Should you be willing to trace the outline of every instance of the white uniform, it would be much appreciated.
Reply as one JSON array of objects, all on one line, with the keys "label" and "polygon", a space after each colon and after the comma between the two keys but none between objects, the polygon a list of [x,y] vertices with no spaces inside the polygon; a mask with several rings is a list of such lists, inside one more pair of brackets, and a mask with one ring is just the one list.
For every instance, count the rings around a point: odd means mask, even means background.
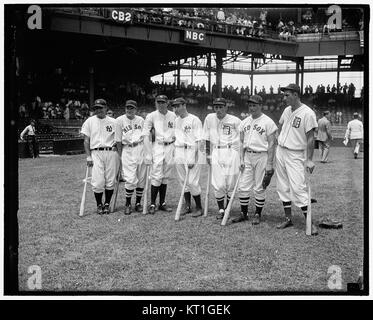
[{"label": "white uniform", "polygon": [[203,130],[204,140],[209,140],[211,145],[211,160],[212,170],[211,183],[214,189],[216,198],[218,199],[224,197],[227,193],[229,198],[233,191],[239,172],[240,163],[239,154],[240,140],[239,127],[241,123],[240,119],[232,115],[228,114],[220,121],[215,112],[206,116],[204,123]]},{"label": "white uniform", "polygon": [[143,160],[144,158],[144,146],[142,133],[143,129],[144,121],[142,117],[136,115],[132,120],[127,117],[127,115],[122,115],[116,119],[117,127],[115,138],[116,142],[122,143],[122,153],[121,157],[122,165],[122,177],[125,181],[125,188],[128,190],[132,190],[136,188],[144,188],[146,171],[146,166]]},{"label": "white uniform", "polygon": [[294,201],[294,204],[299,207],[303,207],[308,205],[308,194],[305,181],[305,172],[304,163],[306,159],[307,140],[306,133],[317,127],[316,115],[313,110],[303,104],[292,113],[291,105],[285,108],[279,122],[282,126],[278,139],[278,147],[276,151],[276,166],[277,190],[281,201],[286,202]]},{"label": "white uniform", "polygon": [[251,115],[242,122],[240,126],[240,133],[244,134],[243,147],[245,151],[244,158],[245,168],[241,176],[239,186],[240,201],[241,205],[247,205],[249,200],[249,191],[253,188],[257,208],[258,207],[263,207],[265,198],[265,189],[263,189],[262,184],[265,172],[268,156],[268,137],[276,132],[277,126],[271,118],[264,114],[254,120]]},{"label": "white uniform", "polygon": [[359,153],[360,143],[362,143],[363,135],[363,123],[359,120],[358,119],[354,119],[349,122],[347,126],[346,134],[345,136],[351,140],[352,148],[354,149],[354,153]]},{"label": "white uniform", "polygon": [[115,146],[115,140],[116,124],[115,119],[107,116],[103,119],[101,119],[96,116],[92,116],[85,121],[82,126],[81,133],[82,133],[90,138],[90,146],[93,163],[92,174],[92,179],[91,181],[93,192],[98,193],[102,193],[105,189],[110,190],[114,189],[115,182],[119,167],[119,157],[116,149],[112,150],[94,150],[98,148],[110,148]]},{"label": "white uniform", "polygon": [[152,146],[152,157],[153,161],[151,175],[151,184],[156,187],[167,183],[172,174],[172,169],[174,152],[175,126],[175,121],[176,117],[175,112],[169,111],[164,115],[157,110],[147,115],[144,123],[143,136],[150,136],[150,131],[154,126],[155,132],[155,141]]},{"label": "white uniform", "polygon": [[175,165],[179,180],[179,182],[182,186],[185,180],[186,174],[186,168],[188,164],[195,164],[193,168],[189,170],[189,177],[186,186],[185,192],[190,192],[193,197],[201,194],[201,188],[199,183],[201,166],[200,162],[196,162],[196,152],[200,152],[197,149],[197,142],[202,139],[202,123],[200,119],[194,115],[188,114],[185,118],[177,117],[175,121],[175,135],[176,139],[175,144]]}]

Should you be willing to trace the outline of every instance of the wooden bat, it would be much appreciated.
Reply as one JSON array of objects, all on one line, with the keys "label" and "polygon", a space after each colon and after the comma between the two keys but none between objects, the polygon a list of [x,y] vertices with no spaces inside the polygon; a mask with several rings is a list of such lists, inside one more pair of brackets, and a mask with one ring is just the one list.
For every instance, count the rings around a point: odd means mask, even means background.
[{"label": "wooden bat", "polygon": [[79,216],[82,217],[84,213],[85,208],[86,192],[88,180],[89,168],[87,165],[86,172],[84,185],[83,192],[81,202]]},{"label": "wooden bat", "polygon": [[209,168],[208,171],[207,185],[205,198],[204,211],[204,212],[203,216],[206,217],[208,213],[209,194],[210,190],[211,178],[211,169],[212,171],[211,165],[208,165]]},{"label": "wooden bat", "polygon": [[143,214],[147,214],[147,210],[148,194],[149,177],[149,173],[150,165],[146,165],[146,179],[144,191],[143,195]]},{"label": "wooden bat", "polygon": [[224,216],[221,225],[224,226],[225,226],[227,221],[228,220],[232,205],[234,199],[239,183],[239,182],[241,175],[242,171],[240,170],[235,186],[231,196],[230,200],[226,209],[225,210]]},{"label": "wooden bat", "polygon": [[121,168],[119,168],[116,179],[116,184],[114,192],[114,197],[111,201],[110,206],[110,212],[114,212],[116,207],[117,197],[119,188],[120,178],[120,174]]},{"label": "wooden bat", "polygon": [[189,176],[189,169],[190,168],[186,167],[186,175],[183,186],[182,188],[180,197],[176,212],[175,217],[175,221],[178,221],[180,218],[181,211],[183,200],[185,190],[187,182],[188,182]]},{"label": "wooden bat", "polygon": [[312,235],[312,218],[311,195],[311,191],[310,180],[309,176],[307,176],[308,192],[308,204],[307,208],[306,225],[306,235]]}]

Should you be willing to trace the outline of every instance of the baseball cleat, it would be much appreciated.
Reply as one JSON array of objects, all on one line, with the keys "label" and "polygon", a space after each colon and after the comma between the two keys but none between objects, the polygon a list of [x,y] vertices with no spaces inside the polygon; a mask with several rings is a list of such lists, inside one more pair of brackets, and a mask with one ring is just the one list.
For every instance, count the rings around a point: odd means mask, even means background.
[{"label": "baseball cleat", "polygon": [[316,225],[312,224],[311,229],[311,235],[318,235],[318,227],[317,229]]},{"label": "baseball cleat", "polygon": [[166,205],[165,201],[162,205],[159,205],[158,210],[162,211],[171,212],[172,212],[172,209]]},{"label": "baseball cleat", "polygon": [[103,213],[103,205],[101,204],[97,206],[97,214],[102,215]]},{"label": "baseball cleat", "polygon": [[150,205],[148,212],[150,214],[154,215],[155,213],[155,205]]},{"label": "baseball cleat", "polygon": [[132,210],[131,205],[126,205],[124,210],[124,214],[126,215],[130,215],[132,212]]},{"label": "baseball cleat", "polygon": [[280,224],[278,226],[277,224],[277,229],[285,229],[285,228],[293,226],[292,220],[290,218],[286,218],[286,220]]},{"label": "baseball cleat", "polygon": [[196,210],[192,215],[192,217],[199,217],[203,215],[203,211],[202,208],[197,208]]},{"label": "baseball cleat", "polygon": [[138,212],[142,212],[143,210],[143,206],[139,203],[138,202],[135,206],[135,211]]},{"label": "baseball cleat", "polygon": [[248,220],[248,216],[246,212],[245,214],[241,212],[240,216],[233,219],[232,218],[232,223],[237,223],[242,222]]},{"label": "baseball cleat", "polygon": [[216,219],[218,220],[222,220],[224,216],[224,209],[220,209],[217,215]]},{"label": "baseball cleat", "polygon": [[110,213],[109,204],[107,203],[105,203],[103,211],[103,214],[109,214]]},{"label": "baseball cleat", "polygon": [[255,214],[253,219],[252,221],[252,225],[256,225],[260,224],[260,218],[261,218],[260,214]]},{"label": "baseball cleat", "polygon": [[191,213],[192,212],[190,206],[186,206],[182,212],[181,215],[185,215]]}]

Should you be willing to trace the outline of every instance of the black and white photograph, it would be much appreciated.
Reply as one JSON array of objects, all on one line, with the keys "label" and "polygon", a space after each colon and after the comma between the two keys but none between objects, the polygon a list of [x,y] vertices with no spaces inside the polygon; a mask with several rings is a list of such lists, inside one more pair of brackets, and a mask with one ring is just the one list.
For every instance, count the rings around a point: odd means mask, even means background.
[{"label": "black and white photograph", "polygon": [[[4,4],[4,295],[24,295],[211,296],[276,296],[280,295],[369,296],[368,151],[369,36],[370,8],[368,4],[322,3],[311,4],[221,3],[133,3]],[[143,314],[156,312],[149,307]]]}]

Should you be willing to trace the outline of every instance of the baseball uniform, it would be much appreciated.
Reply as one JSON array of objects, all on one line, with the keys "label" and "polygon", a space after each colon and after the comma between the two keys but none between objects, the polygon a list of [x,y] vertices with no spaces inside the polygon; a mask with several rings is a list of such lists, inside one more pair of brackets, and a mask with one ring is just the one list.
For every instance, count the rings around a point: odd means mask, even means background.
[{"label": "baseball uniform", "polygon": [[290,105],[284,111],[279,121],[282,128],[278,138],[278,147],[276,150],[276,166],[277,190],[281,201],[285,203],[291,203],[292,200],[297,207],[304,207],[308,205],[308,195],[305,180],[305,172],[304,163],[306,159],[305,154],[307,147],[307,138],[306,133],[317,127],[316,114],[307,105],[303,104],[293,112]]},{"label": "baseball uniform", "polygon": [[189,177],[186,186],[185,192],[190,192],[192,196],[201,195],[201,188],[199,184],[201,165],[196,162],[196,154],[197,142],[202,139],[202,123],[200,119],[192,114],[188,114],[185,118],[177,117],[175,121],[175,165],[180,184],[182,187],[186,176],[186,166],[189,164],[195,164],[193,168],[189,170]]},{"label": "baseball uniform", "polygon": [[[120,142],[122,145],[122,152],[121,159],[122,169],[121,173],[124,180],[125,181],[126,197],[132,198],[131,197],[134,190],[136,187],[136,195],[141,198],[142,194],[142,189],[145,187],[146,166],[143,160],[144,158],[144,148],[142,131],[143,131],[144,120],[142,117],[135,115],[133,119],[129,119],[126,114],[116,118],[117,128],[115,138],[116,142]],[[138,189],[141,191],[139,194]]]},{"label": "baseball uniform", "polygon": [[105,189],[113,191],[119,167],[119,157],[116,151],[115,142],[116,123],[115,119],[107,116],[105,118],[101,119],[96,116],[92,116],[85,121],[82,126],[81,133],[90,138],[90,146],[93,163],[91,185],[92,183],[92,188],[95,193],[102,193]]},{"label": "baseball uniform", "polygon": [[144,126],[142,135],[148,137],[152,128],[154,127],[155,133],[155,140],[152,145],[152,157],[153,161],[151,173],[151,184],[155,186],[159,186],[162,184],[167,184],[172,174],[172,169],[174,152],[175,128],[175,122],[176,116],[174,112],[168,110],[165,116],[157,110],[147,115],[147,116],[144,122]]},{"label": "baseball uniform", "polygon": [[346,137],[351,140],[353,151],[356,159],[359,152],[360,144],[362,143],[363,135],[363,122],[357,119],[355,119],[348,122],[346,133],[345,136]]},{"label": "baseball uniform", "polygon": [[211,183],[214,189],[215,196],[218,201],[221,201],[227,194],[228,200],[233,190],[238,177],[240,164],[239,150],[240,146],[240,140],[239,127],[241,123],[240,119],[227,113],[224,118],[220,120],[214,112],[206,116],[203,128],[203,139],[210,141],[211,153]]},{"label": "baseball uniform", "polygon": [[253,188],[256,208],[263,208],[265,200],[265,190],[262,185],[263,179],[265,174],[268,155],[267,151],[269,146],[268,137],[276,132],[277,126],[271,118],[264,114],[255,119],[253,119],[251,115],[249,117],[242,121],[239,130],[243,135],[244,161],[245,167],[241,175],[239,187],[240,202],[241,206],[247,206],[249,201],[250,191]]}]

